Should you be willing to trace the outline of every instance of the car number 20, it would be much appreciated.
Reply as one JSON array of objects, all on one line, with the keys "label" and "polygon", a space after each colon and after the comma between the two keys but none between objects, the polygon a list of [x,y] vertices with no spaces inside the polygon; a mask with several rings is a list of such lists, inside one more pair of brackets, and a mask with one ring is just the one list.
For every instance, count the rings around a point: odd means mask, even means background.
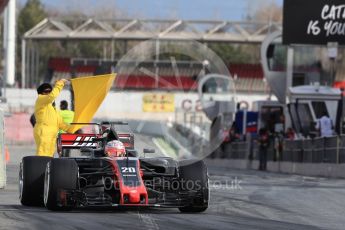
[{"label": "car number 20", "polygon": [[135,173],[136,172],[135,167],[121,167],[121,172],[124,173]]}]

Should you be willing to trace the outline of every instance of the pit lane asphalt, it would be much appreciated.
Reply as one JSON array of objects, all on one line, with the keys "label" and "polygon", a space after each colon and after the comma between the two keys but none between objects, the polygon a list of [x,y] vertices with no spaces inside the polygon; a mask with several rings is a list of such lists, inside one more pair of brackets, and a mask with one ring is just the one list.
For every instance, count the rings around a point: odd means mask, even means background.
[{"label": "pit lane asphalt", "polygon": [[345,211],[345,181],[341,180],[285,175],[252,171],[229,170],[217,167],[210,167],[211,198],[209,210],[200,214],[182,214],[176,209],[156,209],[134,210],[104,209],[79,209],[69,212],[53,212],[37,207],[33,208],[21,206],[18,199],[18,165],[21,158],[25,155],[32,155],[34,151],[33,146],[9,146],[11,161],[7,166],[7,188],[0,191],[0,229],[74,229],[78,230],[89,229],[216,229],[332,229],[344,229],[345,221],[344,215]]}]

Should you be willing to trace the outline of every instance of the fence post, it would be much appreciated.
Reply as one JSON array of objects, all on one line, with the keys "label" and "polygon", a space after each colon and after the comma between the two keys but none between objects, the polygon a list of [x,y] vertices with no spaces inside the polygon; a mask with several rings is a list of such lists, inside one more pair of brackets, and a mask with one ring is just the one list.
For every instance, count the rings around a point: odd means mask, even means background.
[{"label": "fence post", "polygon": [[312,141],[313,143],[312,139],[304,139],[302,144],[303,148],[303,162],[306,163],[311,163],[313,158],[312,153],[313,155],[313,146]]},{"label": "fence post", "polygon": [[339,160],[340,146],[340,138],[341,137],[337,136],[337,142],[336,146],[337,150],[336,151],[336,164],[339,164]]},{"label": "fence post", "polygon": [[345,163],[345,135],[341,135],[340,138],[339,156],[339,162],[340,164]]},{"label": "fence post", "polygon": [[4,188],[6,185],[6,165],[5,153],[4,130],[4,113],[2,109],[0,109],[0,188]]},{"label": "fence post", "polygon": [[230,160],[232,152],[232,146],[231,148],[232,144],[230,143],[226,143],[224,146],[224,154],[225,158],[229,158]]},{"label": "fence post", "polygon": [[324,153],[323,162],[330,163],[337,163],[338,145],[338,138],[337,136],[334,136],[330,137],[325,137],[324,140]]},{"label": "fence post", "polygon": [[323,163],[324,159],[324,152],[325,148],[324,143],[324,139],[323,137],[313,138],[313,152],[312,157],[313,155],[312,163]]},{"label": "fence post", "polygon": [[285,151],[283,155],[283,161],[288,162],[292,162],[293,160],[293,151],[295,147],[294,146],[295,144],[294,140],[285,140]]}]

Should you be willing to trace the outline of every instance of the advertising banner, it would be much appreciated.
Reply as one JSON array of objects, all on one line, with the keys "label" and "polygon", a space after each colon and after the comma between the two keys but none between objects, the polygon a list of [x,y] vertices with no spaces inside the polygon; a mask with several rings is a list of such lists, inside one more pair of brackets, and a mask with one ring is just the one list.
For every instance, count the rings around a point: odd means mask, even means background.
[{"label": "advertising banner", "polygon": [[325,45],[330,42],[336,42],[341,45],[345,44],[345,0],[284,0],[283,21],[283,44],[306,44]]},{"label": "advertising banner", "polygon": [[169,94],[153,93],[143,94],[143,112],[174,112],[175,110],[175,103],[174,94]]}]

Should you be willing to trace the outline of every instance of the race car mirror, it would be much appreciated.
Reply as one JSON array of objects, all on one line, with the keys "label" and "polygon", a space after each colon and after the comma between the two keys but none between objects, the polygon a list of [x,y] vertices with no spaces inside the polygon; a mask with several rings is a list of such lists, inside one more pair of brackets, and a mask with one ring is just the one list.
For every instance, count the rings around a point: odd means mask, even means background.
[{"label": "race car mirror", "polygon": [[155,149],[150,149],[144,148],[143,150],[144,154],[144,158],[145,156],[146,153],[150,154],[155,153]]},{"label": "race car mirror", "polygon": [[145,153],[155,153],[155,149],[148,149],[144,148],[143,151]]}]

